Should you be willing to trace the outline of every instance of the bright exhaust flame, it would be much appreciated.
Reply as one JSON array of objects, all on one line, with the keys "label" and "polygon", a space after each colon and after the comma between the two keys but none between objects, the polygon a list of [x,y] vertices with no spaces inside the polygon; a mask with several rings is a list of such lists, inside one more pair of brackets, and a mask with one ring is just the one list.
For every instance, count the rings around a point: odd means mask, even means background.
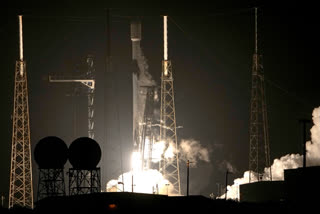
[{"label": "bright exhaust flame", "polygon": [[[121,175],[117,179],[111,180],[107,183],[106,190],[108,192],[123,192],[121,191],[130,192],[134,192],[154,194],[162,194],[171,196],[175,195],[173,186],[158,170],[154,169],[146,169],[143,163],[141,152],[136,151],[132,153],[131,160],[131,164],[132,170]],[[155,142],[152,146],[152,163],[158,163],[163,157],[169,162],[173,160],[178,152],[184,162],[188,158],[193,161],[195,166],[198,160],[209,162],[208,151],[206,148],[202,147],[198,141],[192,140],[182,140],[177,151],[175,144],[171,141],[166,148],[166,143],[163,141]]]},{"label": "bright exhaust flame", "polygon": [[173,188],[172,184],[168,180],[164,179],[163,175],[157,170],[150,169],[148,170],[133,172],[127,172],[123,174],[123,182],[122,179],[122,175],[116,180],[112,180],[107,183],[107,192],[120,192],[124,189],[125,192],[135,192],[142,193],[171,195]]},{"label": "bright exhaust flame", "polygon": [[132,167],[132,171],[124,173],[124,174],[119,176],[117,180],[112,180],[107,183],[106,192],[121,192],[123,191],[128,192],[134,192],[154,194],[163,194],[170,195],[173,190],[172,184],[166,179],[163,176],[158,170],[152,169],[142,169],[142,163],[141,156],[140,152],[133,152],[131,162]]},{"label": "bright exhaust flame", "polygon": [[139,152],[133,152],[132,154],[131,163],[132,171],[138,171],[142,170],[142,168],[141,153]]},{"label": "bright exhaust flame", "polygon": [[162,157],[163,152],[165,148],[165,143],[164,141],[161,141],[157,142],[153,144],[152,155],[152,162],[156,163],[160,161]]},{"label": "bright exhaust flame", "polygon": [[[312,117],[314,125],[311,129],[311,136],[312,144],[309,140],[306,145],[307,149],[307,166],[315,166],[320,165],[320,107],[313,109]],[[279,159],[275,159],[271,167],[272,171],[272,180],[284,180],[284,169],[294,169],[302,166],[303,160],[303,156],[299,154],[287,154]],[[229,184],[227,187],[227,195],[228,199],[237,200],[239,199],[239,186],[242,184],[249,183],[249,171],[246,171],[242,178],[238,178],[234,180],[234,184],[230,186]],[[262,180],[269,180],[269,172],[270,172],[269,168],[265,168],[264,173]],[[257,175],[253,174],[253,181],[257,181]],[[223,194],[220,198],[224,199],[226,194]]]}]

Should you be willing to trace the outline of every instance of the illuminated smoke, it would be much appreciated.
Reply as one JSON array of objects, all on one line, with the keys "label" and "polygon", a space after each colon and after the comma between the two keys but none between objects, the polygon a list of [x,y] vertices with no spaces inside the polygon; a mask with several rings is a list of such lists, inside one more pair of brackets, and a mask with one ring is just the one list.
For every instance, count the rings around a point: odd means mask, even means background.
[{"label": "illuminated smoke", "polygon": [[165,143],[162,141],[158,141],[160,142],[157,142],[153,144],[152,153],[152,162],[155,162],[156,163],[160,161],[164,150],[165,148]]},{"label": "illuminated smoke", "polygon": [[175,144],[172,142],[170,142],[168,147],[164,153],[164,155],[165,159],[169,160],[173,158],[174,158],[175,154],[177,153]]},{"label": "illuminated smoke", "polygon": [[176,151],[175,146],[173,142],[170,142],[168,147],[165,151],[165,143],[164,141],[160,141],[153,144],[152,153],[152,160],[155,164],[156,163],[160,161],[161,161],[162,156],[169,161],[173,158],[176,153]]},{"label": "illuminated smoke", "polygon": [[237,170],[229,161],[225,160],[219,165],[219,169],[224,171],[226,169],[229,171],[227,172],[236,173],[237,171]]},{"label": "illuminated smoke", "polygon": [[[196,165],[199,160],[207,162],[210,162],[208,149],[202,146],[199,141],[198,141],[191,139],[185,140],[187,139],[182,139],[179,145],[179,156],[180,160],[186,161],[188,160],[193,163],[194,167]],[[158,141],[160,142],[156,142],[153,146],[152,157],[153,162],[158,162],[161,160],[162,154],[168,161],[172,160],[177,152],[175,145],[172,141],[169,144],[166,150],[165,149],[165,142],[163,141]]]},{"label": "illuminated smoke", "polygon": [[132,155],[131,162],[132,166],[132,170],[123,174],[119,176],[117,180],[112,180],[107,183],[106,188],[106,192],[121,192],[123,191],[128,192],[132,192],[155,194],[167,194],[171,195],[174,189],[172,184],[166,179],[163,176],[158,170],[152,169],[142,169],[142,165],[141,154],[138,152],[133,152]]},{"label": "illuminated smoke", "polygon": [[[143,193],[147,193],[151,194],[153,193],[160,194],[171,195],[173,190],[173,186],[168,180],[164,179],[163,175],[158,171],[153,169],[141,171],[136,171],[132,173],[132,171],[124,173],[124,174],[119,176],[118,180],[112,180],[107,183],[106,190],[108,192],[122,192],[124,187],[124,192],[132,192],[132,179],[133,181],[133,192]],[[121,180],[123,176],[123,181]]]},{"label": "illuminated smoke", "polygon": [[[152,169],[142,169],[142,163],[141,156],[140,152],[135,151],[132,153],[131,164],[132,170],[121,175],[116,180],[111,180],[107,183],[106,190],[108,192],[122,192],[124,187],[125,192],[132,192],[132,174],[133,176],[133,192],[148,193],[165,194],[174,195],[174,190],[173,186],[158,170]],[[199,160],[209,162],[209,153],[207,149],[200,145],[199,141],[191,140],[182,140],[179,146],[180,151],[180,158],[184,158],[181,160],[190,160],[195,165]],[[165,149],[165,142],[160,141],[153,144],[152,157],[152,161],[156,163],[160,161],[163,155],[169,163],[174,158],[177,152],[174,142],[170,142],[166,150]]]},{"label": "illuminated smoke", "polygon": [[[311,141],[306,142],[307,156],[307,166],[315,166],[320,165],[320,107],[313,109],[312,117],[314,125],[311,129]],[[275,159],[271,167],[272,171],[272,180],[284,180],[284,169],[294,169],[302,166],[303,162],[303,156],[299,154],[287,154],[279,159]],[[249,171],[246,171],[242,178],[235,179],[233,185],[227,187],[227,195],[228,199],[239,200],[239,185],[249,183]],[[269,168],[265,168],[264,173],[262,180],[269,180],[269,172],[270,172]],[[251,173],[251,180],[257,181],[257,175]],[[219,197],[221,198],[225,198],[225,194]]]},{"label": "illuminated smoke", "polygon": [[210,162],[208,149],[202,146],[199,141],[193,140],[194,139],[190,139],[188,140],[183,140],[181,141],[179,146],[180,158],[181,159],[185,161],[189,160],[194,165],[196,165],[198,161],[199,160],[207,162]]}]

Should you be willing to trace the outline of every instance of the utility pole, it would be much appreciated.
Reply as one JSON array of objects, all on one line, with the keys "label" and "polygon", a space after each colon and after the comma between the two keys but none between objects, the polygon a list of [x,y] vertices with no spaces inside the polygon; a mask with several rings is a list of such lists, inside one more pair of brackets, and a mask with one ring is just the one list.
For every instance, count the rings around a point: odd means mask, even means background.
[{"label": "utility pole", "polygon": [[13,118],[12,140],[11,157],[10,182],[9,191],[9,209],[16,205],[33,209],[33,195],[32,172],[31,150],[30,137],[30,129],[28,95],[26,64],[23,57],[23,43],[22,20],[22,16],[19,14],[19,27],[20,59],[16,61],[15,72],[14,97]]},{"label": "utility pole", "polygon": [[187,196],[189,196],[189,167],[190,163],[188,159],[187,161]]},{"label": "utility pole", "polygon": [[306,152],[307,154],[306,145],[306,125],[309,123],[311,123],[311,120],[305,119],[300,119],[299,122],[302,123],[303,127],[303,133],[302,131],[303,136],[303,140],[302,144],[303,150],[303,168],[306,168],[306,154],[307,156]]},{"label": "utility pole", "polygon": [[220,196],[221,194],[221,190],[220,183],[216,183],[218,189],[217,192],[217,196]]},{"label": "utility pole", "polygon": [[168,183],[166,184],[165,185],[167,189],[167,196],[168,194],[168,190],[169,184]]},{"label": "utility pole", "polygon": [[227,169],[226,174],[226,179],[225,183],[226,181],[225,185],[226,189],[225,187],[225,200],[227,200],[227,192],[228,180],[228,176],[229,172]]},{"label": "utility pole", "polygon": [[132,194],[134,191],[134,184],[133,171],[132,172]]},{"label": "utility pole", "polygon": [[2,209],[4,206],[4,202],[5,196],[3,195],[1,195],[1,201]]}]

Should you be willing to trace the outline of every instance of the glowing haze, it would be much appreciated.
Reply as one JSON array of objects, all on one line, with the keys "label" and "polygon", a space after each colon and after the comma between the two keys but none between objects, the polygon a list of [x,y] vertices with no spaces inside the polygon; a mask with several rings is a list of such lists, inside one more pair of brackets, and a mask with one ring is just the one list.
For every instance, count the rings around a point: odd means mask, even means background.
[{"label": "glowing haze", "polygon": [[[312,117],[314,125],[311,129],[311,141],[308,141],[306,145],[307,151],[307,166],[313,166],[320,165],[320,107],[313,109]],[[284,169],[292,169],[297,168],[302,166],[303,162],[303,156],[299,154],[288,154],[278,159],[275,159],[271,167],[272,171],[272,180],[284,180]],[[235,179],[233,185],[227,187],[227,195],[228,199],[239,200],[239,185],[244,184],[249,182],[249,171],[245,171],[242,178]],[[263,180],[269,180],[269,172],[270,172],[269,168],[265,168],[263,178]],[[257,180],[256,174],[255,176],[254,174],[253,181]],[[222,195],[221,198],[225,198],[225,195]]]},{"label": "glowing haze", "polygon": [[[116,179],[109,181],[106,186],[106,191],[109,192],[132,192],[162,194],[175,195],[171,192],[173,192],[173,186],[158,170],[154,169],[143,169],[142,166],[143,166],[140,153],[136,151],[132,153],[131,164],[131,171],[125,173],[121,175]],[[182,140],[177,150],[174,143],[170,142],[168,147],[165,151],[165,141],[160,141],[153,144],[152,157],[152,162],[157,163],[160,161],[162,156],[168,161],[173,160],[178,151],[181,160],[189,160],[193,163],[194,167],[198,161],[202,161],[209,162],[209,151],[204,147],[197,141],[193,140]]]}]

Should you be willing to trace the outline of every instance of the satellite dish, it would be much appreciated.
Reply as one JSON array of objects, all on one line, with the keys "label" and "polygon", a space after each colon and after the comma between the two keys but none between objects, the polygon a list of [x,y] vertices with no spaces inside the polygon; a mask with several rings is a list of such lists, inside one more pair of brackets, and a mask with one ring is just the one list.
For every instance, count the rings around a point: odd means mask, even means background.
[{"label": "satellite dish", "polygon": [[64,166],[67,160],[68,154],[68,148],[64,141],[61,139],[57,137],[53,136],[49,136],[40,140],[37,144],[34,150],[34,156],[35,160],[39,167],[39,168],[46,169],[59,169],[64,168]]},{"label": "satellite dish", "polygon": [[69,161],[73,167],[73,168],[78,169],[85,169],[87,170],[92,169],[96,169],[96,167],[100,161],[101,157],[101,150],[99,144],[94,140],[90,138],[86,137],[81,137],[73,141],[69,147]]}]

